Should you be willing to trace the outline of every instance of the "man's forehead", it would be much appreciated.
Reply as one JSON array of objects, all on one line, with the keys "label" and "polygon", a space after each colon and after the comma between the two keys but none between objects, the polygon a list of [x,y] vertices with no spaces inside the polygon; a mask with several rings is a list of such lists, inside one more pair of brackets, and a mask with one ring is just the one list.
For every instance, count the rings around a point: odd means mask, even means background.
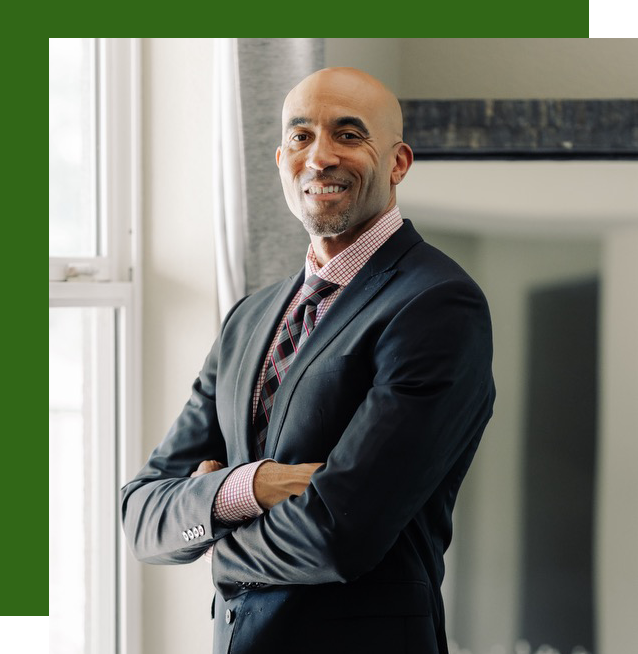
[{"label": "man's forehead", "polygon": [[312,126],[337,127],[346,125],[357,126],[367,133],[377,129],[377,119],[379,113],[376,109],[374,104],[362,102],[360,98],[351,98],[329,94],[323,95],[313,94],[300,97],[288,98],[283,108],[282,115],[282,128],[287,129],[300,125]]},{"label": "man's forehead", "polygon": [[[284,112],[305,114],[309,111],[318,111],[333,108],[340,113],[347,114],[356,114],[365,113],[365,109],[371,105],[377,105],[382,101],[380,88],[372,85],[362,83],[358,76],[351,76],[340,74],[327,74],[311,76],[296,86],[288,95],[284,104]],[[307,111],[298,111],[303,108]]]},{"label": "man's forehead", "polygon": [[366,75],[338,69],[336,72],[324,71],[305,79],[289,93],[284,103],[282,114],[282,126],[284,130],[290,129],[293,120],[306,119],[306,124],[325,125],[345,117],[354,117],[359,119],[368,133],[387,130],[400,135],[402,128],[401,112],[395,97],[380,83]]}]

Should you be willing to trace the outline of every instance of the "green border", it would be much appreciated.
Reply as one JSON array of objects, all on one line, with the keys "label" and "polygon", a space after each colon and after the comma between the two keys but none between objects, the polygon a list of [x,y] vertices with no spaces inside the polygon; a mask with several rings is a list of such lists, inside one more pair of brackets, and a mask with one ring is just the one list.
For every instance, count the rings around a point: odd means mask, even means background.
[{"label": "green border", "polygon": [[[358,31],[360,37],[381,37],[391,31],[403,38],[589,38],[589,0],[538,0],[534,2],[515,2],[500,0],[481,2],[466,0],[438,1],[386,4],[352,7],[347,17],[341,16],[338,7],[333,7],[331,13],[335,15],[332,21],[316,21],[316,14],[331,11],[328,7],[309,9],[294,2],[281,2],[268,7],[268,11],[262,6],[256,6],[238,21],[235,10],[223,10],[231,14],[221,23],[226,26],[241,27],[243,32],[258,30],[263,34],[267,25],[278,31],[327,28],[334,34],[342,31],[342,38],[357,38],[353,32]],[[221,24],[217,21],[213,25]]]},{"label": "green border", "polygon": [[589,36],[589,0],[565,0],[561,2],[542,0],[535,2],[514,2],[502,0],[493,0],[489,2],[473,2],[464,0],[460,2],[429,2],[424,4],[418,14],[422,24],[415,24],[410,18],[410,13],[406,10],[406,17],[409,23],[408,31],[418,30],[421,37],[468,38],[530,38],[543,37],[580,38]]},{"label": "green border", "polygon": [[1,473],[0,478],[1,517],[0,558],[3,570],[0,615],[48,615],[48,419],[45,410],[47,356],[37,290],[41,282],[39,261],[35,255],[48,239],[44,220],[47,197],[37,181],[41,157],[36,153],[46,143],[42,118],[44,100],[37,64],[41,54],[35,46],[38,40],[22,41],[21,47],[12,51],[13,59],[6,69],[4,112],[4,179],[2,235],[4,260],[3,376]]},{"label": "green border", "polygon": [[356,20],[357,31],[386,34],[388,30],[402,32],[402,37],[447,38],[544,38],[550,37],[571,38],[587,38],[589,34],[589,0],[564,0],[560,2],[545,0],[518,3],[504,0],[493,0],[489,3],[466,0],[447,2],[429,2],[398,5],[380,19],[363,18],[363,25]]}]

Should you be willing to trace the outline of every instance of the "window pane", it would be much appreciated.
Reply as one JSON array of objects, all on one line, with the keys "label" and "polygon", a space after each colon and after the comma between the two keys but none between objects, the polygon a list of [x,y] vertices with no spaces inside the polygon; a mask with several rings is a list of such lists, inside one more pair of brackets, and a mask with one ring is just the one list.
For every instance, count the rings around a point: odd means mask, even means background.
[{"label": "window pane", "polygon": [[93,53],[94,39],[74,39],[50,38],[49,46],[49,256],[96,256],[96,249],[96,159],[94,106],[95,70]]},{"label": "window pane", "polygon": [[83,348],[82,309],[52,309],[50,313],[49,415],[50,427],[49,461],[50,543],[50,650],[52,654],[80,654],[84,652],[85,638],[84,617],[86,598],[85,569],[87,563],[85,558],[86,544],[83,515],[85,511],[83,387],[84,378],[83,363]]},{"label": "window pane", "polygon": [[114,422],[105,418],[104,410],[115,411],[109,399],[113,384],[114,330],[114,310],[110,308],[54,308],[49,311],[49,498],[50,654],[86,654],[95,651],[95,640],[110,618],[99,604],[102,598],[112,597],[114,574],[115,540],[114,522],[108,517],[114,501],[112,468],[108,460],[115,452],[114,434],[108,425]]}]

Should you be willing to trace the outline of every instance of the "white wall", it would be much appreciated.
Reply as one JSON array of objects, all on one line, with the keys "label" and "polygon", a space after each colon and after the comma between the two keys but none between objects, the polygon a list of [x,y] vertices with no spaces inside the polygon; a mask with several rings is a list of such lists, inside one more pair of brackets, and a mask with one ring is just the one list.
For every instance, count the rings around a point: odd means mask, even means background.
[{"label": "white wall", "polygon": [[[143,168],[144,190],[143,253],[144,302],[143,311],[143,395],[144,457],[161,440],[188,397],[190,386],[199,371],[217,330],[218,320],[216,305],[211,192],[211,115],[213,55],[211,39],[145,39],[143,46]],[[187,566],[143,566],[143,645],[145,654],[209,654],[212,649],[212,626],[210,608],[213,588],[208,565],[202,560]]]},{"label": "white wall", "polygon": [[326,66],[343,65],[359,67],[380,79],[400,97],[405,99],[518,98],[625,98],[638,96],[638,77],[635,72],[635,63],[638,58],[638,39],[528,39],[524,38],[486,39],[429,38],[383,39],[336,39],[326,39]]},{"label": "white wall", "polygon": [[483,233],[525,235],[551,234],[560,235],[601,235],[610,229],[634,224],[638,213],[638,194],[635,190],[638,177],[638,163],[630,161],[416,161],[397,190],[397,197],[405,217],[418,216],[423,223],[434,229],[472,234]]},{"label": "white wall", "polygon": [[401,43],[405,39],[383,38],[326,38],[325,43],[325,67],[338,66],[346,66],[358,68],[366,71],[376,77],[398,94],[399,84],[399,72],[401,65]]}]

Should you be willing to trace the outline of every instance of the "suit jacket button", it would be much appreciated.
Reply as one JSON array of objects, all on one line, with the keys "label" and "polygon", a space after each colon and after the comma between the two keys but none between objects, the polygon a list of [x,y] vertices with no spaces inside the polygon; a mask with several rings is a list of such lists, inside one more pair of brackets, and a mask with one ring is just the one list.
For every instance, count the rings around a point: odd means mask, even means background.
[{"label": "suit jacket button", "polygon": [[225,620],[226,624],[230,624],[233,620],[234,616],[233,611],[232,611],[229,609],[227,609],[225,615]]},{"label": "suit jacket button", "polygon": [[203,536],[205,532],[203,525],[199,525],[198,528],[197,527],[200,536]]},{"label": "suit jacket button", "polygon": [[192,540],[194,538],[194,534],[192,530],[188,528],[187,533],[189,540]]},{"label": "suit jacket button", "polygon": [[187,532],[183,530],[182,535],[185,541],[189,541],[189,537]]}]

